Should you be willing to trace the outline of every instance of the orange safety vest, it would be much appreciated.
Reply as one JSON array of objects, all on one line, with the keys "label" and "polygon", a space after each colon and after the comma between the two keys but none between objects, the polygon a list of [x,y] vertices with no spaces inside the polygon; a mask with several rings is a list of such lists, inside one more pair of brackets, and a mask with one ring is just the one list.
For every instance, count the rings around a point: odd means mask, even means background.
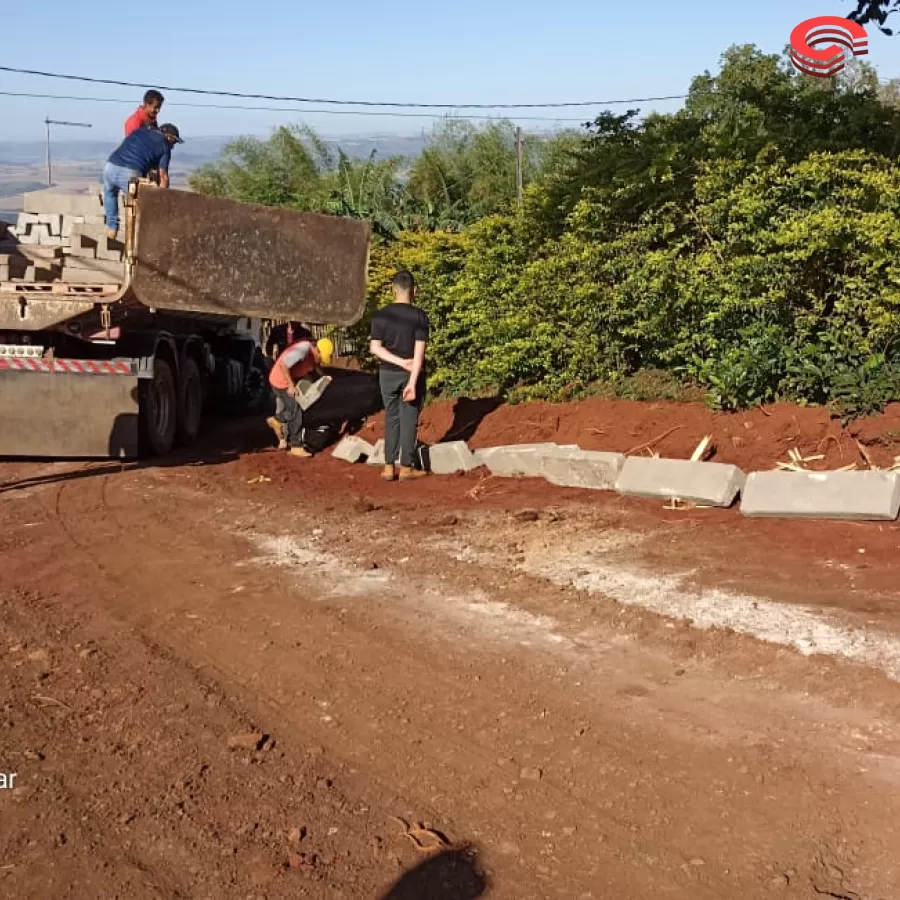
[{"label": "orange safety vest", "polygon": [[291,377],[295,383],[311,372],[317,366],[318,354],[315,345],[309,341],[298,341],[284,350],[279,356],[269,375],[269,380],[271,387],[286,391],[290,385],[285,378],[280,364],[285,355],[294,349],[301,343],[307,343],[310,349],[305,358],[290,369]]}]

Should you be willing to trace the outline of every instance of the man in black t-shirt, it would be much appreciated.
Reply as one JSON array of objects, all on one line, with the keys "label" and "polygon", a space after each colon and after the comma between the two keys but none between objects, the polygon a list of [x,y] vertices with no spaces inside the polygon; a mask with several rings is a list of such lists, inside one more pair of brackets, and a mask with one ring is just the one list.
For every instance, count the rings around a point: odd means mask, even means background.
[{"label": "man in black t-shirt", "polygon": [[419,415],[425,395],[425,354],[429,333],[429,323],[426,313],[412,303],[418,290],[413,277],[407,270],[395,274],[392,285],[394,302],[378,311],[372,320],[370,351],[380,362],[379,382],[386,413],[385,436],[385,467],[382,478],[393,482],[396,476],[395,467],[399,457],[401,481],[409,481],[426,474],[414,468]]}]

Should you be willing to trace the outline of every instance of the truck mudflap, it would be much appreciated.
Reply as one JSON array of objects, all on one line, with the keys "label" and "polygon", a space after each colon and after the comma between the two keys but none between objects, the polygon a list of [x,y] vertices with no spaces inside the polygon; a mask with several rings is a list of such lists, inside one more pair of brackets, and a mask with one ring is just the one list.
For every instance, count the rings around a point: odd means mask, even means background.
[{"label": "truck mudflap", "polygon": [[138,378],[134,364],[126,360],[101,361],[33,358],[0,360],[0,457],[71,458],[134,458],[138,456],[139,436]]},{"label": "truck mudflap", "polygon": [[135,209],[130,291],[138,302],[152,309],[341,325],[354,325],[365,313],[371,228],[368,222],[350,219],[247,204],[180,191],[140,185],[132,201]]}]

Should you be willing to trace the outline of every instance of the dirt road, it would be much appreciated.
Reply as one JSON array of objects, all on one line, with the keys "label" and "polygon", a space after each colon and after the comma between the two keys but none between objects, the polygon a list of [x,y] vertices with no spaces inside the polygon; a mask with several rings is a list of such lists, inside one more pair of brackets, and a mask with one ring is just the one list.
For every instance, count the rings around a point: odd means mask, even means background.
[{"label": "dirt road", "polygon": [[[17,774],[13,789],[0,790],[0,895],[21,898],[474,898],[889,899],[900,896],[900,621],[896,601],[898,527],[744,522],[734,511],[663,512],[658,505],[467,476],[411,485],[382,485],[374,471],[319,458],[308,463],[257,453],[209,464],[120,470],[116,465],[0,465],[0,681],[6,686],[0,723],[0,773]],[[470,852],[429,856],[438,835]]]}]

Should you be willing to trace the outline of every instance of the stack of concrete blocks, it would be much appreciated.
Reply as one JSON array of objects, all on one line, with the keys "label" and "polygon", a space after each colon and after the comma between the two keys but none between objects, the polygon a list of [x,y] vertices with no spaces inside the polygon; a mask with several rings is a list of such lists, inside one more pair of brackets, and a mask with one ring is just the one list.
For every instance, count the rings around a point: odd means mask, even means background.
[{"label": "stack of concrete blocks", "polygon": [[125,283],[124,244],[107,239],[101,189],[97,187],[82,193],[70,193],[51,189],[24,194],[24,210],[4,240],[0,238],[0,281],[35,283],[42,282],[61,282],[71,284],[116,285]]}]

